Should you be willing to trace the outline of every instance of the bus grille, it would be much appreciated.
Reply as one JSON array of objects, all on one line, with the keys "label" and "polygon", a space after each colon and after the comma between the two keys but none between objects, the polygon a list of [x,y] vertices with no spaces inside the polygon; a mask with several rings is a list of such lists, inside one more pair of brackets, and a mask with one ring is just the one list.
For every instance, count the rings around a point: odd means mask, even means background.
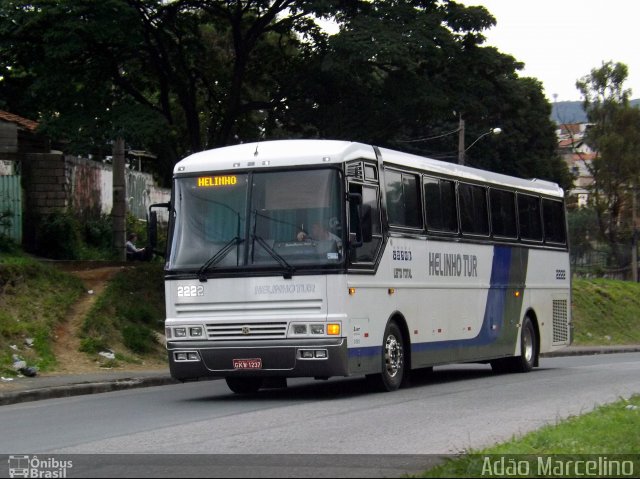
[{"label": "bus grille", "polygon": [[553,343],[564,343],[569,340],[567,317],[567,300],[553,300]]},{"label": "bus grille", "polygon": [[296,316],[322,313],[322,299],[316,300],[295,300],[273,301],[241,302],[192,303],[175,303],[176,315],[181,318],[205,318],[225,320],[240,318],[245,318],[252,315],[261,317],[277,315],[283,315]]},{"label": "bus grille", "polygon": [[229,340],[245,340],[268,339],[277,339],[286,338],[287,328],[287,322],[262,322],[258,323],[213,323],[206,324],[207,338],[210,340],[216,340],[220,341]]}]

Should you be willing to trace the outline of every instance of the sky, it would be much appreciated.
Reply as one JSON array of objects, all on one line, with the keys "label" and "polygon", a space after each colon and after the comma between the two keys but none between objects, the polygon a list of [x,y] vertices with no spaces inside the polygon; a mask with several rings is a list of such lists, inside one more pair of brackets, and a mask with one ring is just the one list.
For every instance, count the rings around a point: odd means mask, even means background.
[{"label": "sky", "polygon": [[487,39],[486,44],[491,45],[525,63],[524,69],[519,72],[520,76],[535,77],[542,82],[545,94],[549,101],[574,101],[582,99],[579,91],[575,86],[576,81],[608,61],[623,63],[628,66],[628,77],[622,86],[632,90],[631,98],[640,98],[640,1],[636,0],[455,0],[467,6],[482,5],[497,19],[497,25],[484,33]]}]

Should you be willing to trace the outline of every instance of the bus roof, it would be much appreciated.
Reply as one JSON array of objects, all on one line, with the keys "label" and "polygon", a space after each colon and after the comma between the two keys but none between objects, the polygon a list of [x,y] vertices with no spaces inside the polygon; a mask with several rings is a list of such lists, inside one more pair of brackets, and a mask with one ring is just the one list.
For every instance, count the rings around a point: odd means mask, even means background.
[{"label": "bus roof", "polygon": [[[332,140],[276,140],[241,144],[203,151],[190,155],[175,165],[174,174],[178,175],[252,168],[265,168],[312,165],[317,164],[334,164],[360,159],[377,160],[373,146],[355,142]],[[556,183],[535,179],[528,180],[410,154],[380,147],[383,163],[416,169],[457,178],[528,190],[536,193],[562,197],[564,192]]]}]

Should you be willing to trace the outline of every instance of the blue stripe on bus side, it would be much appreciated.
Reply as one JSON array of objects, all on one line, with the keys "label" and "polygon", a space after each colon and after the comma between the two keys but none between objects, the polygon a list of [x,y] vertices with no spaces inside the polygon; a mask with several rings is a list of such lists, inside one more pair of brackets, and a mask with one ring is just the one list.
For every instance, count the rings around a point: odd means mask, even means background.
[{"label": "blue stripe on bus side", "polygon": [[[493,258],[490,283],[482,326],[478,335],[474,338],[455,340],[418,343],[412,344],[412,352],[420,352],[447,349],[461,347],[483,346],[495,342],[502,332],[507,302],[508,288],[514,283],[518,284],[520,278],[509,278],[512,270],[513,248],[506,246],[495,246]],[[373,347],[349,348],[349,356],[373,356],[381,354],[382,346],[371,346]]]}]

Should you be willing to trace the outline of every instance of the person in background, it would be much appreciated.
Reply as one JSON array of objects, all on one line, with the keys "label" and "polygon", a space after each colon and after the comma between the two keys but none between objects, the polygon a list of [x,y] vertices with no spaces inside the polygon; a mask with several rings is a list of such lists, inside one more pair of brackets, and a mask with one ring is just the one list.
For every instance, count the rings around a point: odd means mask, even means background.
[{"label": "person in background", "polygon": [[149,260],[147,248],[138,248],[135,244],[137,237],[137,233],[129,233],[126,244],[126,252],[127,260],[131,261],[136,260],[145,261]]}]

